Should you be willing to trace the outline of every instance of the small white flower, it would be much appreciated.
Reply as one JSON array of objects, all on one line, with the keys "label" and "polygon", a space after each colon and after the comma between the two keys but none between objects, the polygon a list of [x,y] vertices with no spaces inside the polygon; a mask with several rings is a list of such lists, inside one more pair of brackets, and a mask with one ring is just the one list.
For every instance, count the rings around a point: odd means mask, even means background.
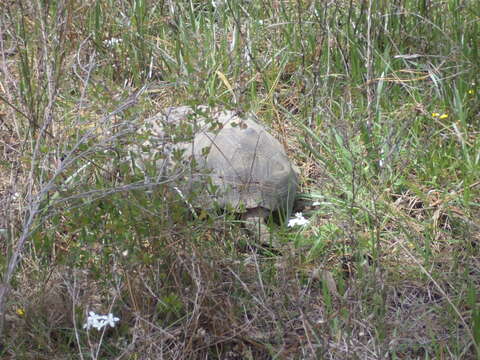
[{"label": "small white flower", "polygon": [[90,311],[87,320],[88,321],[84,324],[83,328],[88,330],[93,327],[97,329],[97,330],[101,330],[102,328],[108,326],[109,324],[111,328],[115,327],[115,323],[119,321],[120,320],[117,316],[116,318],[111,312],[107,315],[100,315],[96,314],[92,311]]},{"label": "small white flower", "polygon": [[109,327],[115,327],[115,323],[119,321],[120,319],[118,317],[114,317],[112,313],[109,313],[107,316],[107,324],[111,326]]},{"label": "small white flower", "polygon": [[303,226],[309,224],[309,220],[305,218],[301,212],[297,212],[299,213],[296,213],[294,218],[290,219],[288,223],[288,227],[301,226]]},{"label": "small white flower", "polygon": [[123,42],[123,39],[119,38],[116,38],[112,37],[114,38],[104,40],[103,42],[106,47],[113,47]]}]

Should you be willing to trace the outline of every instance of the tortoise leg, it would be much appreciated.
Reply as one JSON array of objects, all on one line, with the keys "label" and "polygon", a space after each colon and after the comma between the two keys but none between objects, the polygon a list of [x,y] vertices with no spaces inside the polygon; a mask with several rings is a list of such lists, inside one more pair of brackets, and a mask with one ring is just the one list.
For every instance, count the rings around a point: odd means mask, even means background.
[{"label": "tortoise leg", "polygon": [[272,245],[272,240],[270,235],[270,231],[265,222],[265,218],[266,219],[270,213],[270,211],[266,209],[259,207],[260,208],[249,209],[243,216],[245,227],[255,238],[260,244],[265,245]]}]

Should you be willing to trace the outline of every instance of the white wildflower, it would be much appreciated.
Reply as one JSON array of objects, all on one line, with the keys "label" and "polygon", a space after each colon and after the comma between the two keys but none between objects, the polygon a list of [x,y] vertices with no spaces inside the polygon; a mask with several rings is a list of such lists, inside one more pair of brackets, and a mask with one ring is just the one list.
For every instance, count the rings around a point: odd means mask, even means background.
[{"label": "white wildflower", "polygon": [[123,39],[119,38],[114,38],[113,36],[112,38],[104,40],[103,43],[106,47],[113,47],[120,44],[122,41],[123,43]]},{"label": "white wildflower", "polygon": [[294,218],[290,219],[288,223],[288,227],[301,226],[303,226],[309,224],[309,220],[305,218],[301,212],[297,212]]},{"label": "white wildflower", "polygon": [[108,326],[109,324],[111,328],[115,327],[115,323],[119,321],[120,320],[117,316],[116,318],[111,312],[107,315],[100,315],[96,314],[92,311],[90,311],[87,320],[88,321],[84,324],[83,328],[88,330],[93,327],[97,329],[97,330],[101,330],[102,328]]}]

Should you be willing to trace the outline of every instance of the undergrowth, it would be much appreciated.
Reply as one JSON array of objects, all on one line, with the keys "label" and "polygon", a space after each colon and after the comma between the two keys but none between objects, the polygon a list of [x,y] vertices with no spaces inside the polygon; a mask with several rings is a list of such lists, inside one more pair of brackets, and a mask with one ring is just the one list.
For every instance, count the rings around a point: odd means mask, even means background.
[{"label": "undergrowth", "polygon": [[[0,190],[0,269],[2,276],[0,291],[0,356],[6,359],[309,359],[474,359],[480,356],[479,260],[480,112],[478,97],[480,3],[474,0],[418,1],[232,1],[63,0],[37,1],[0,3]],[[279,246],[263,249],[245,234],[234,215],[190,208],[196,194],[179,195],[177,176],[157,176],[156,161],[141,172],[131,144],[144,144],[145,136],[136,132],[144,119],[168,106],[202,104],[253,113],[281,141],[300,173],[298,207],[311,222],[307,226],[292,229],[270,224]],[[118,324],[98,331],[83,327],[90,311],[118,316]]]}]

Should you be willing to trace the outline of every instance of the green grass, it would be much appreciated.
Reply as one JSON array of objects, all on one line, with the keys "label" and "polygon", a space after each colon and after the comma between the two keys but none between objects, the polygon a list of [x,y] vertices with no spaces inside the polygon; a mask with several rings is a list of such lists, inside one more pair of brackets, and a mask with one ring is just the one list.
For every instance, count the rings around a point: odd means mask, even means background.
[{"label": "green grass", "polygon": [[[479,265],[480,141],[479,73],[480,3],[476,1],[285,1],[198,1],[42,1],[19,5],[13,1],[0,5],[0,140],[2,157],[0,161],[0,273],[9,293],[0,297],[0,312],[4,309],[1,358],[51,359],[226,358],[229,353],[245,359],[321,358],[344,359],[478,359],[480,355]],[[144,186],[145,174],[133,165],[140,159],[127,150],[146,139],[132,132],[133,126],[165,106],[205,104],[253,112],[281,140],[300,172],[302,197],[311,201],[304,211],[311,224],[301,230],[271,226],[281,245],[279,249],[257,249],[232,216],[200,212],[197,218],[174,189],[171,177]],[[89,310],[102,314],[111,312],[121,319],[118,326],[103,333],[82,328]],[[145,171],[155,179],[156,169],[152,163]]]}]

